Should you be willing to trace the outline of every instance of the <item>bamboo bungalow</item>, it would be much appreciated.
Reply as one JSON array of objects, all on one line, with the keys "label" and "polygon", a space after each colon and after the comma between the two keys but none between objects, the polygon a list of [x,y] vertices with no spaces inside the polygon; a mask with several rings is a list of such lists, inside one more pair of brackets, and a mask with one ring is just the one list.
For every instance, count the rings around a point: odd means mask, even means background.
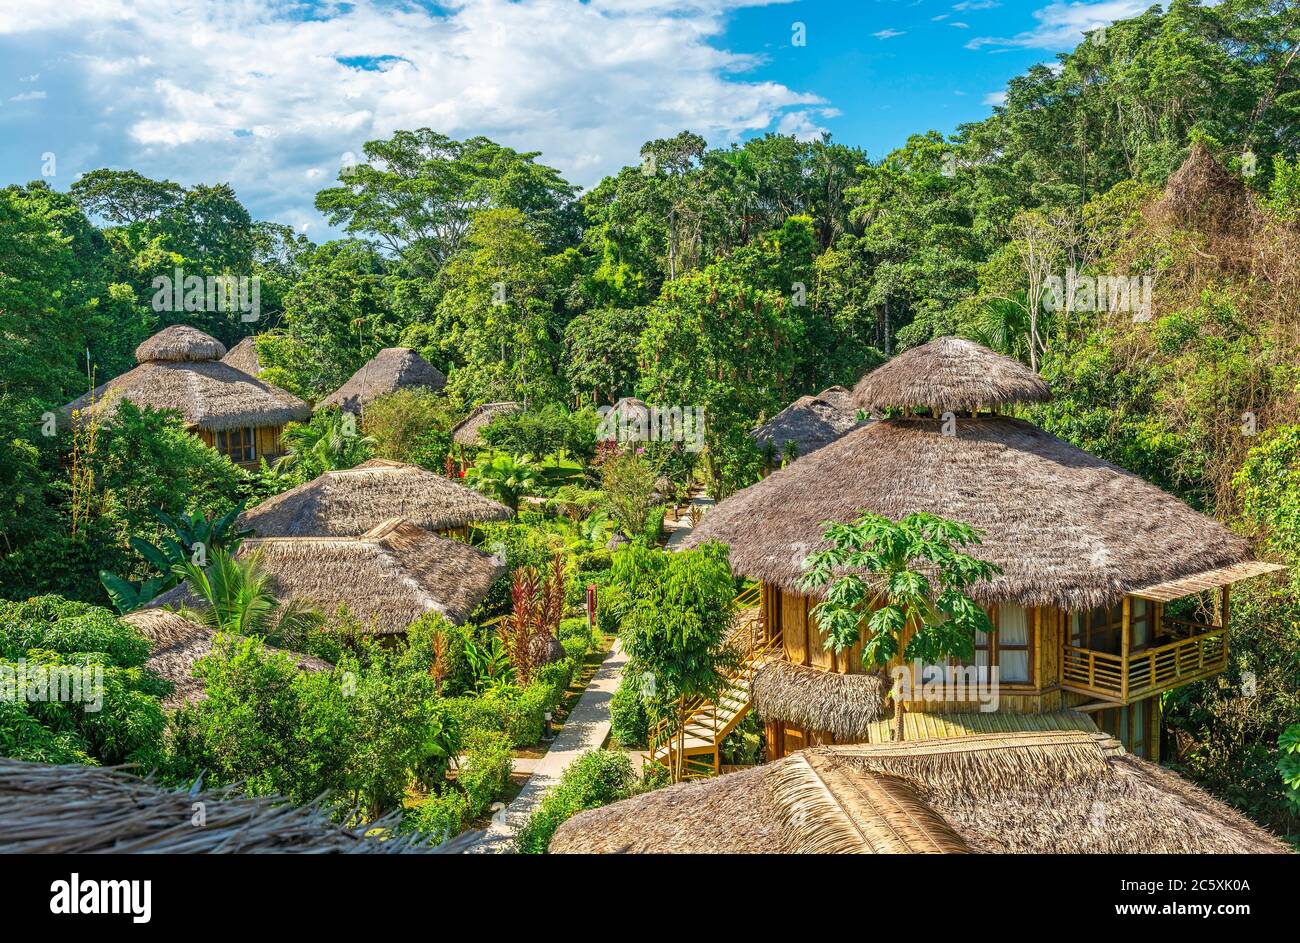
[{"label": "bamboo bungalow", "polygon": [[481,435],[483,429],[499,417],[520,412],[523,408],[519,403],[508,401],[480,405],[473,410],[468,417],[455,427],[452,434],[452,439],[454,443],[463,447],[481,447],[486,445]]},{"label": "bamboo bungalow", "polygon": [[[463,541],[441,537],[399,518],[386,521],[360,536],[286,537],[247,539],[236,554],[241,560],[257,554],[272,579],[280,601],[296,599],[315,605],[330,617],[342,606],[361,623],[366,633],[377,636],[400,636],[417,617],[434,610],[459,625],[476,609],[505,568],[492,557]],[[149,604],[150,608],[193,603],[193,597],[184,584],[162,594]]]},{"label": "bamboo bungalow", "polygon": [[[122,618],[137,629],[150,642],[151,654],[145,666],[172,684],[174,689],[162,702],[164,708],[173,709],[205,699],[207,695],[203,682],[194,675],[194,663],[212,653],[215,631],[165,609],[144,609],[127,614]],[[299,669],[307,671],[329,671],[333,667],[327,662],[314,656],[285,651]],[[281,651],[273,646],[266,646],[269,652]]]},{"label": "bamboo bungalow", "polygon": [[173,325],[148,338],[135,351],[138,366],[63,407],[61,416],[66,423],[88,409],[101,418],[109,418],[123,398],[140,407],[177,410],[195,435],[237,464],[255,468],[260,458],[274,459],[282,453],[281,431],[289,421],[306,419],[311,413],[307,404],[291,394],[220,361],[226,350],[218,340],[190,326]]},{"label": "bamboo bungalow", "polygon": [[[762,648],[775,656],[776,668],[752,656],[737,687],[762,697],[765,673],[769,691],[803,691],[797,696],[764,695],[769,757],[779,758],[806,746],[856,741],[882,696],[881,681],[848,682],[832,674],[864,675],[859,646],[839,654],[828,652],[811,610],[818,601],[799,588],[806,554],[821,545],[824,521],[851,521],[865,510],[894,519],[925,511],[972,525],[984,533],[973,554],[1000,566],[1003,572],[973,587],[970,595],[987,608],[997,630],[975,639],[973,664],[942,666],[949,676],[958,668],[997,695],[982,707],[1004,714],[1047,714],[1069,708],[1086,713],[1139,757],[1159,759],[1159,694],[1224,671],[1229,658],[1230,585],[1282,567],[1252,560],[1247,543],[1216,522],[1142,479],[999,410],[1050,397],[1044,381],[1021,364],[969,341],[943,337],[898,356],[865,377],[854,390],[855,406],[869,412],[896,410],[897,416],[869,423],[716,505],[685,544],[716,540],[729,545],[735,572],[761,581]],[[934,691],[914,676],[909,712],[973,711],[981,706],[955,688]],[[702,734],[685,752],[706,755],[717,746]]]},{"label": "bamboo bungalow", "polygon": [[805,456],[829,444],[858,426],[857,411],[850,391],[835,385],[815,396],[803,396],[783,409],[770,420],[752,431],[751,436],[761,449],[770,443],[775,462],[779,464],[793,443],[794,457]]},{"label": "bamboo bungalow", "polygon": [[326,537],[359,536],[391,518],[403,518],[426,530],[449,536],[466,536],[471,523],[507,521],[513,514],[506,506],[445,477],[417,466],[375,458],[351,469],[326,472],[315,479],[265,501],[241,515],[238,525],[254,530],[257,537]]},{"label": "bamboo bungalow", "polygon": [[412,348],[384,348],[364,365],[340,388],[319,402],[317,406],[336,406],[344,411],[360,414],[368,403],[381,396],[403,389],[425,389],[436,392],[445,388],[447,377],[430,364]]},{"label": "bamboo bungalow", "polygon": [[221,358],[221,362],[233,367],[250,376],[258,376],[261,371],[260,359],[256,350],[255,337],[249,336],[242,339]]},{"label": "bamboo bungalow", "polygon": [[716,778],[683,782],[576,815],[559,826],[548,848],[553,853],[1253,853],[1286,853],[1286,846],[1231,808],[1161,767],[1125,752],[1114,739],[1094,731],[1013,731],[949,739],[812,748],[771,763]]}]

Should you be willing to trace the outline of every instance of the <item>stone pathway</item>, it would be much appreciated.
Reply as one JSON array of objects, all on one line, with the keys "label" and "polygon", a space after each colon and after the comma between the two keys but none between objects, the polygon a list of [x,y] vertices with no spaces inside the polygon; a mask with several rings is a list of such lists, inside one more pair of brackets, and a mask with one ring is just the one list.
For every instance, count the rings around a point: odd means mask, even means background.
[{"label": "stone pathway", "polygon": [[619,684],[626,658],[621,652],[621,640],[616,640],[613,647],[595,674],[545,756],[535,761],[516,761],[516,764],[536,762],[532,774],[520,793],[506,808],[495,815],[492,825],[465,849],[466,853],[511,853],[515,851],[514,837],[529,819],[546,791],[556,785],[565,769],[583,753],[602,747],[608,738],[611,723],[610,702]]},{"label": "stone pathway", "polygon": [[[688,508],[682,512],[678,521],[673,521],[669,518],[665,518],[665,528],[669,533],[665,546],[667,550],[677,550],[692,531],[692,527]],[[690,504],[705,512],[715,504],[714,499],[704,494],[699,494],[692,498]]]}]

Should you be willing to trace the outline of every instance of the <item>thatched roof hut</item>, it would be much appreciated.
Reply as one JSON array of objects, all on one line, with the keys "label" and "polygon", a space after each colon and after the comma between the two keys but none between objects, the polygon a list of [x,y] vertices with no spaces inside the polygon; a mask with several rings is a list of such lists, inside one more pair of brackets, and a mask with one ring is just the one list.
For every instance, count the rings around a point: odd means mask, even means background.
[{"label": "thatched roof hut", "polygon": [[191,327],[173,324],[147,339],[135,350],[138,366],[64,406],[61,412],[64,422],[75,412],[91,408],[98,414],[110,416],[121,399],[127,399],[138,406],[179,411],[189,426],[211,433],[241,428],[280,427],[290,421],[308,418],[311,410],[306,403],[286,391],[258,379],[217,359],[227,353],[221,342]]},{"label": "thatched roof hut", "polygon": [[445,477],[417,466],[375,458],[351,469],[326,472],[315,479],[265,501],[241,515],[238,525],[254,530],[257,537],[360,536],[389,519],[401,517],[428,531],[441,531],[464,527],[470,523],[508,520],[513,514],[506,506]]},{"label": "thatched roof hut", "polygon": [[420,388],[437,391],[445,387],[448,378],[412,348],[395,347],[382,349],[337,390],[319,402],[317,406],[336,406],[345,411],[359,413],[371,401],[381,396],[401,389]]},{"label": "thatched roof hut", "polygon": [[221,358],[221,362],[233,367],[251,376],[257,376],[261,371],[260,361],[256,347],[256,338],[251,335],[242,339]]},{"label": "thatched roof hut", "polygon": [[[377,823],[354,829],[339,826],[319,804],[296,806],[278,797],[250,798],[231,788],[209,790],[167,788],[118,768],[40,764],[0,758],[0,854],[169,853],[311,853],[315,854],[440,853],[457,848],[430,846],[427,835],[368,835]],[[204,822],[199,828],[194,823],[196,803],[202,803]]]},{"label": "thatched roof hut", "polygon": [[[166,609],[158,608],[139,610],[128,614],[122,618],[141,632],[151,644],[151,654],[145,665],[173,685],[173,691],[162,701],[164,708],[173,709],[205,699],[207,695],[203,683],[194,673],[194,663],[212,652],[216,632]],[[300,653],[285,651],[299,669],[309,671],[329,671],[334,666],[322,659]],[[282,651],[273,646],[266,646],[269,653]]]},{"label": "thatched roof hut", "polygon": [[836,385],[814,396],[802,396],[776,414],[772,419],[753,430],[750,434],[759,445],[770,442],[778,459],[785,455],[788,443],[793,442],[800,458],[834,441],[858,426],[857,411],[851,392]]},{"label": "thatched roof hut", "polygon": [[1097,733],[1033,731],[926,741],[816,748],[740,773],[668,787],[574,816],[558,828],[549,848],[553,852],[717,853],[723,852],[868,853],[1283,853],[1287,847],[1225,804],[1161,768],[1123,752],[1118,743]]},{"label": "thatched roof hut", "polygon": [[1050,400],[1050,389],[1038,375],[1016,360],[999,354],[975,342],[955,337],[941,337],[895,357],[862,378],[853,391],[853,400],[857,407],[870,411],[898,408],[926,407],[937,417],[945,410],[969,411],[1018,403]]},{"label": "thatched roof hut", "polygon": [[[805,555],[823,544],[824,521],[848,522],[867,510],[896,520],[912,512],[928,512],[973,525],[984,533],[974,554],[1003,568],[1003,573],[970,589],[977,601],[1080,610],[1110,606],[1139,589],[1236,565],[1272,569],[1269,564],[1251,564],[1248,544],[1215,521],[1135,475],[1091,455],[1022,420],[985,414],[956,418],[955,425],[938,418],[897,418],[871,422],[716,505],[686,541],[688,547],[713,539],[730,545],[733,569],[799,595]],[[1023,366],[969,341],[934,342],[900,355],[865,378],[854,395],[862,409],[925,407],[940,410],[1045,398],[1046,386]],[[926,369],[934,369],[939,381],[933,389],[924,382]]]},{"label": "thatched roof hut", "polygon": [[[437,611],[456,624],[462,622],[475,610],[504,569],[493,557],[463,541],[440,537],[403,519],[393,519],[355,537],[282,537],[244,540],[237,554],[242,559],[256,553],[273,580],[280,600],[299,599],[313,603],[330,616],[342,605],[373,635],[402,634],[411,622],[426,612]],[[192,599],[184,584],[157,597],[149,607],[177,606]]]},{"label": "thatched roof hut", "polygon": [[481,437],[482,430],[496,419],[504,415],[511,415],[522,411],[522,405],[515,402],[505,401],[480,405],[473,410],[468,417],[455,427],[452,436],[453,442],[463,446],[478,447],[486,444]]}]

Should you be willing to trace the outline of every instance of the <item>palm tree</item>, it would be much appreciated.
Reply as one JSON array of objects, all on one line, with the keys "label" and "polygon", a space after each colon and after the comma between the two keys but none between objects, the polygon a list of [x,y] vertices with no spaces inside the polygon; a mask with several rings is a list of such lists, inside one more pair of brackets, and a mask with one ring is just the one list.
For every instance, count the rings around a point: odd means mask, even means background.
[{"label": "palm tree", "polygon": [[209,567],[203,568],[188,559],[176,565],[174,572],[187,583],[191,592],[198,600],[197,605],[185,607],[180,611],[183,616],[220,632],[240,635],[275,636],[282,641],[288,636],[299,637],[324,623],[323,615],[313,607],[296,599],[281,604],[274,595],[272,578],[263,566],[261,550],[240,561],[226,552],[219,550],[211,553]]},{"label": "palm tree", "polygon": [[536,490],[542,484],[542,470],[533,460],[531,455],[514,456],[504,453],[497,453],[490,460],[473,465],[465,474],[465,482],[478,491],[489,494],[516,511],[522,497]]},{"label": "palm tree", "polygon": [[371,457],[375,444],[374,438],[357,433],[355,416],[346,412],[328,411],[317,415],[306,424],[290,423],[283,436],[287,452],[276,462],[275,471],[299,470],[309,480],[326,471],[352,468]]}]

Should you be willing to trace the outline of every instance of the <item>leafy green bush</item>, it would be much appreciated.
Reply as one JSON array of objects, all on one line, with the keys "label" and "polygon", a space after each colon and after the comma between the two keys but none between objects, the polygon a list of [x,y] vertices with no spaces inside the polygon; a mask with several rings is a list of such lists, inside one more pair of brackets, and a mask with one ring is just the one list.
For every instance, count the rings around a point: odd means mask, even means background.
[{"label": "leafy green bush", "polygon": [[495,696],[476,696],[472,695],[444,699],[443,704],[456,721],[463,737],[467,738],[478,732],[501,732],[506,731],[509,702],[503,698]]},{"label": "leafy green bush", "polygon": [[521,853],[544,854],[555,830],[566,820],[578,812],[606,805],[630,795],[636,789],[636,780],[628,755],[608,750],[595,750],[582,754],[562,775],[559,783],[544,796],[538,808],[517,836],[517,847]]},{"label": "leafy green bush", "polygon": [[512,763],[510,755],[510,743],[507,737],[499,733],[478,732],[466,739],[466,759],[457,779],[468,801],[468,817],[472,819],[482,815],[494,801],[503,797],[508,786]]},{"label": "leafy green bush", "polygon": [[[132,627],[104,608],[46,595],[22,603],[0,602],[0,754],[20,759],[50,762],[117,763],[134,762],[148,769],[161,764],[165,721],[160,699],[170,686],[143,666],[149,654],[149,643]],[[39,693],[48,685],[59,685],[56,692]],[[16,685],[23,684],[25,693],[20,696]]]},{"label": "leafy green bush", "polygon": [[649,720],[645,705],[638,685],[632,677],[625,675],[611,700],[611,733],[621,746],[632,748],[644,747],[648,741]]},{"label": "leafy green bush", "polygon": [[362,422],[363,433],[374,440],[374,454],[378,457],[406,463],[421,464],[439,473],[444,472],[444,458],[451,450],[451,431],[458,417],[452,413],[448,398],[425,388],[406,388],[378,397],[365,406]]},{"label": "leafy green bush", "polygon": [[431,795],[426,801],[406,814],[402,822],[403,829],[424,832],[436,842],[444,841],[459,834],[470,819],[469,800],[463,792],[455,789],[449,789],[441,795]]},{"label": "leafy green bush", "polygon": [[534,682],[524,689],[516,699],[509,705],[506,723],[506,732],[512,744],[519,747],[537,744],[543,735],[545,724],[545,713],[553,707],[549,702],[554,690],[550,685]]},{"label": "leafy green bush", "polygon": [[648,512],[644,532],[646,539],[651,543],[657,543],[661,538],[663,534],[666,509],[663,505],[659,505],[651,508]]}]

